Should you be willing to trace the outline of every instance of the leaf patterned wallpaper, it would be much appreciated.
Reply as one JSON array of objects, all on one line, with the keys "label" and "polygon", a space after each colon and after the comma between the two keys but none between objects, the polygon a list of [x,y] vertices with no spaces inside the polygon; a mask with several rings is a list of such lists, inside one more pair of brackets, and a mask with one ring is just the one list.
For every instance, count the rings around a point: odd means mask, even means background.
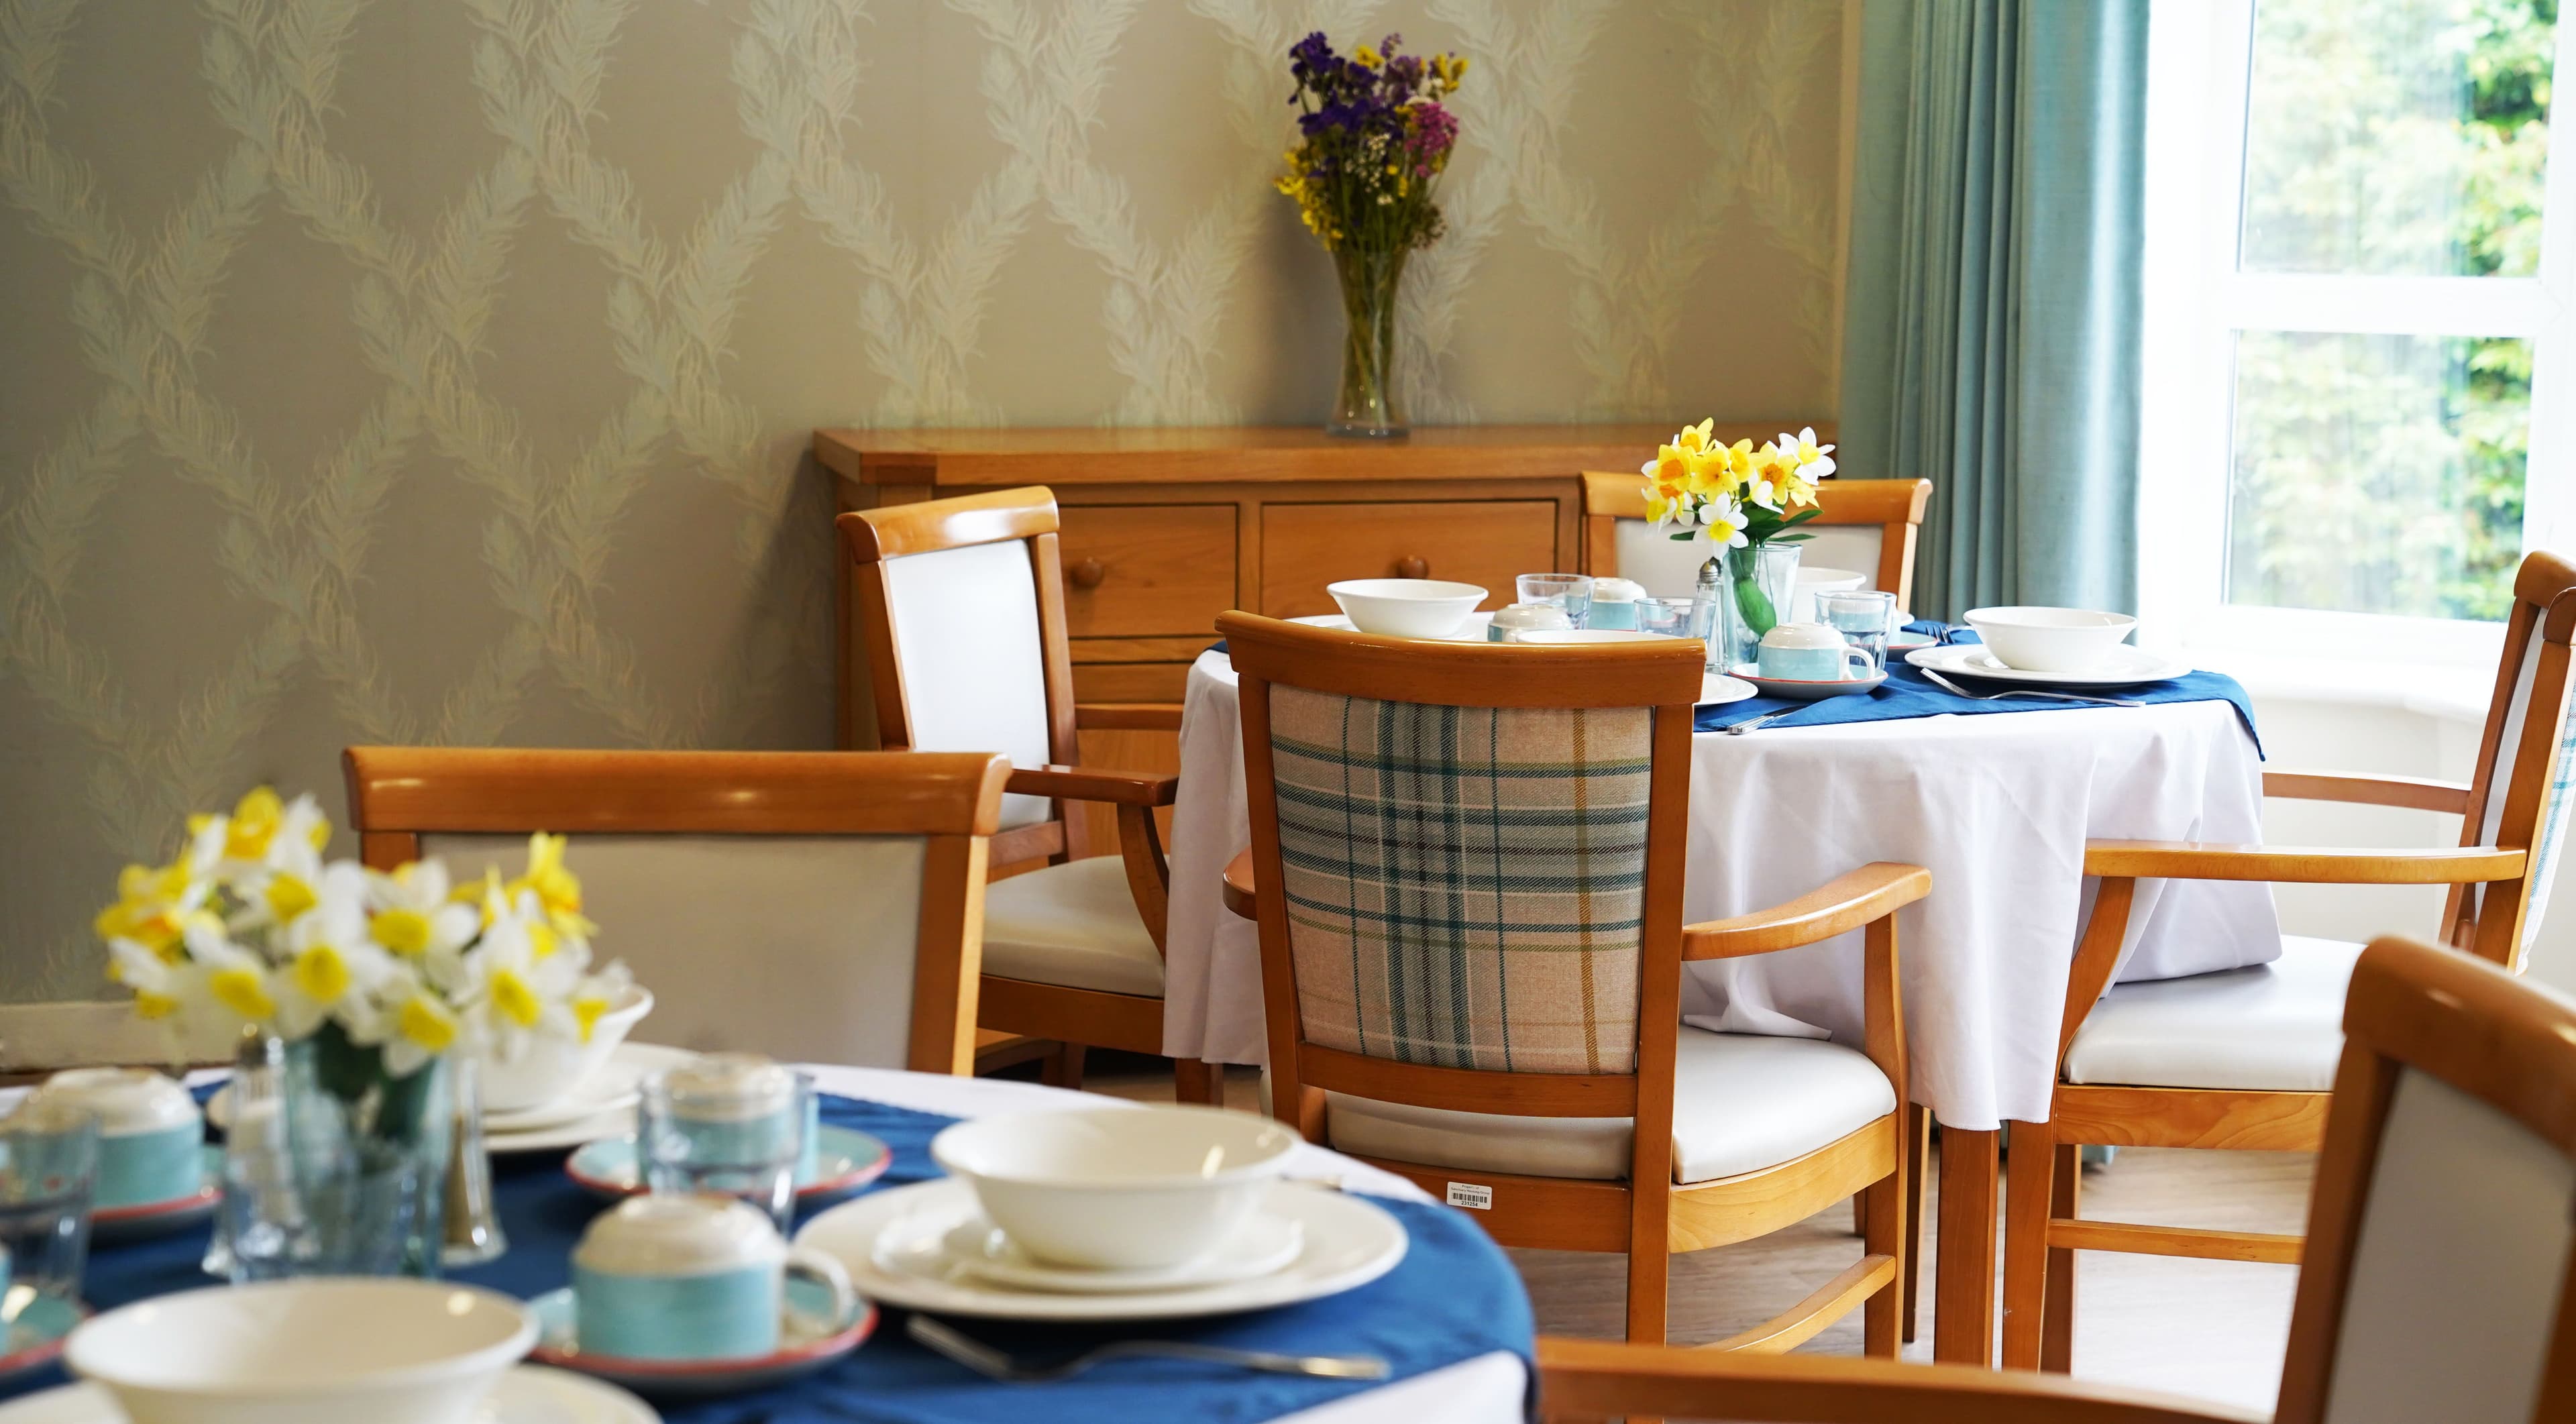
[{"label": "leaf patterned wallpaper", "polygon": [[829,729],[828,491],[802,450],[815,424],[1307,423],[1323,414],[1338,348],[1329,267],[1267,184],[1289,132],[1283,50],[1310,28],[1343,43],[1388,32],[1473,57],[1444,244],[1412,264],[1403,368],[1417,422],[1831,415],[1843,111],[1843,0],[52,0],[0,0],[0,807],[0,1001],[98,998],[103,983],[85,928],[122,862],[167,855],[183,816],[262,780],[339,799],[338,748],[353,741],[753,747],[824,745]]}]

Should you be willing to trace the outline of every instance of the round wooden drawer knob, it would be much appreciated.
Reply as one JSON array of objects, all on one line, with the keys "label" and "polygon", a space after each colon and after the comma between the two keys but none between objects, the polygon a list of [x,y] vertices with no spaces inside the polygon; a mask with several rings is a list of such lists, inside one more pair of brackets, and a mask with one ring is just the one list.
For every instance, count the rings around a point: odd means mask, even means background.
[{"label": "round wooden drawer knob", "polygon": [[1069,580],[1075,587],[1087,590],[1097,588],[1105,578],[1106,568],[1098,559],[1086,558],[1075,563],[1068,572]]},{"label": "round wooden drawer knob", "polygon": [[1397,572],[1400,577],[1411,579],[1420,579],[1428,577],[1429,566],[1427,561],[1419,557],[1406,557],[1397,563]]}]

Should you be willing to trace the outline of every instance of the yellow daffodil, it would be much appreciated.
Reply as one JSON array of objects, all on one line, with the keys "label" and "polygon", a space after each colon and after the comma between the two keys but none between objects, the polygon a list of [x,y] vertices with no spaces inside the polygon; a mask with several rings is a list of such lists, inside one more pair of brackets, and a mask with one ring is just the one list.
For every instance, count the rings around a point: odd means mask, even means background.
[{"label": "yellow daffodil", "polygon": [[192,875],[185,861],[157,868],[129,864],[119,875],[118,900],[95,916],[93,928],[102,940],[128,939],[142,944],[168,957],[177,954],[187,920],[203,908],[215,887],[213,881]]},{"label": "yellow daffodil", "polygon": [[556,935],[570,939],[586,939],[597,927],[581,916],[582,898],[579,879],[563,865],[567,838],[539,831],[530,837],[528,867],[525,873],[505,887],[514,901],[523,892],[534,892]]},{"label": "yellow daffodil", "polygon": [[1384,62],[1374,49],[1365,44],[1360,44],[1353,52],[1353,62],[1362,67],[1373,70],[1381,67]]}]

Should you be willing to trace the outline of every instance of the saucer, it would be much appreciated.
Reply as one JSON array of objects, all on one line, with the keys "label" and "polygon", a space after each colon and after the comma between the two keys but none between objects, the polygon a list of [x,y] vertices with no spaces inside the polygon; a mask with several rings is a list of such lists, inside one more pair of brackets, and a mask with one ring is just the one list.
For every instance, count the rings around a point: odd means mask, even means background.
[{"label": "saucer", "polygon": [[[472,1416],[473,1424],[663,1424],[659,1414],[623,1388],[556,1369],[522,1365],[509,1369]],[[127,1417],[104,1386],[75,1383],[0,1405],[0,1424],[127,1424]]]},{"label": "saucer", "polygon": [[[810,1178],[800,1172],[796,1190],[798,1199],[810,1202],[845,1195],[878,1178],[892,1163],[888,1145],[864,1133],[826,1124],[818,1129],[815,1167]],[[564,1169],[577,1184],[603,1199],[614,1200],[644,1192],[633,1136],[594,1140],[573,1153]]]},{"label": "saucer", "polygon": [[766,1388],[818,1371],[848,1355],[873,1333],[878,1317],[876,1307],[861,1297],[852,1316],[841,1321],[829,1320],[830,1293],[815,1283],[792,1277],[786,1283],[787,1304],[782,1314],[780,1350],[761,1358],[706,1361],[632,1360],[580,1352],[577,1345],[577,1303],[570,1287],[548,1292],[527,1303],[539,1322],[540,1338],[529,1357],[538,1362],[584,1373],[645,1394],[671,1397],[720,1395]]},{"label": "saucer", "polygon": [[1760,689],[1743,679],[1722,674],[1704,674],[1702,687],[1696,705],[1704,707],[1723,705],[1747,699],[1759,694]]},{"label": "saucer", "polygon": [[92,1239],[101,1243],[134,1240],[163,1235],[206,1220],[220,1204],[224,1149],[209,1145],[203,1149],[203,1170],[201,1190],[191,1195],[160,1202],[96,1208],[92,1213]]},{"label": "saucer", "polygon": [[1913,666],[1953,676],[1968,676],[1992,682],[2047,687],[2119,687],[2166,680],[2191,673],[2192,667],[2130,645],[2115,645],[2096,669],[2081,673],[2052,673],[2013,669],[2002,663],[1983,645],[1970,643],[1926,648],[1907,654],[1906,661]]},{"label": "saucer", "polygon": [[1363,1197],[1289,1182],[1273,1183],[1260,1209],[1299,1225],[1303,1234],[1297,1257],[1270,1273],[1241,1280],[1114,1294],[1026,1290],[991,1282],[951,1256],[945,1243],[959,1225],[982,1219],[971,1185],[954,1178],[943,1178],[865,1194],[816,1216],[797,1234],[797,1242],[840,1259],[859,1293],[882,1304],[969,1317],[1063,1321],[1125,1321],[1200,1317],[1269,1308],[1337,1295],[1381,1277],[1403,1260],[1408,1241],[1396,1217]]},{"label": "saucer", "polygon": [[[67,1338],[88,1314],[84,1307],[55,1298],[35,1294],[31,1288],[18,1287],[10,1291],[11,1300],[5,1309],[12,1311],[0,1340],[0,1384],[53,1363],[62,1354]],[[22,1289],[25,1293],[23,1301],[16,1299]]]},{"label": "saucer", "polygon": [[983,1281],[1010,1288],[1083,1294],[1105,1294],[1177,1289],[1245,1280],[1281,1270],[1302,1253],[1305,1233],[1299,1222],[1259,1210],[1209,1255],[1180,1266],[1146,1270],[1111,1270],[1056,1266],[1034,1259],[980,1213],[949,1230],[940,1243],[950,1259]]},{"label": "saucer", "polygon": [[1881,685],[1887,676],[1882,669],[1862,678],[1824,681],[1768,678],[1759,675],[1752,663],[1736,667],[1732,676],[1749,682],[1764,694],[1799,701],[1814,701],[1832,697],[1865,694]]}]

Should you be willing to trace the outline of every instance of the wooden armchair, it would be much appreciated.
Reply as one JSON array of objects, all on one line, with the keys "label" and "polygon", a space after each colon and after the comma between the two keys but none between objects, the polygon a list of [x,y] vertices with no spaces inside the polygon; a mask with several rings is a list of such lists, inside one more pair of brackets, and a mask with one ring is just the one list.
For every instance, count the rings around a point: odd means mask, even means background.
[{"label": "wooden armchair", "polygon": [[[1676,641],[1552,648],[1427,644],[1289,624],[1237,612],[1218,619],[1239,675],[1252,843],[1228,899],[1258,919],[1274,1111],[1302,1132],[1464,1205],[1504,1244],[1626,1254],[1628,1338],[1664,1339],[1669,1255],[1760,1237],[1854,1194],[1866,1196],[1865,1255],[1792,1309],[1717,1345],[1783,1352],[1861,1306],[1869,1351],[1892,1358],[1900,1346],[1906,1073],[1894,913],[1929,887],[1921,867],[1875,863],[1770,911],[1701,925],[1681,924],[1692,709],[1702,674],[1698,645]],[[1811,944],[1863,929],[1866,1038],[1861,1045],[1707,1032],[1679,1024],[1681,964]]]},{"label": "wooden armchair", "polygon": [[2545,552],[2525,558],[2473,784],[2302,772],[2267,773],[2269,795],[2458,812],[2465,818],[2458,848],[2378,850],[2098,841],[2087,846],[2086,869],[2100,887],[2070,974],[2050,1121],[2012,1124],[2005,1236],[2003,1362],[2009,1366],[2070,1367],[2075,1250],[2105,1250],[2263,1262],[2299,1261],[2301,1237],[2094,1221],[2077,1216],[2078,1150],[2085,1144],[2314,1151],[2324,1132],[2346,988],[2359,945],[2287,936],[2280,960],[2266,966],[2112,987],[2139,878],[2181,878],[2353,884],[2446,884],[2453,887],[2441,927],[2445,944],[2516,970],[2542,909],[2561,827],[2571,632],[2576,632],[2576,566]]},{"label": "wooden armchair", "polygon": [[533,830],[577,836],[570,865],[582,882],[585,914],[601,925],[599,953],[626,961],[657,998],[643,1037],[688,1049],[755,1050],[790,1060],[961,1074],[972,1072],[986,849],[998,821],[1008,762],[987,752],[942,754],[593,751],[355,747],[344,753],[351,817],[365,864],[385,871],[425,855],[441,857],[458,885],[479,882],[487,865],[519,875]]},{"label": "wooden armchair", "polygon": [[[2357,959],[2343,1017],[2344,1035],[2274,1421],[2282,1424],[2553,1424],[2576,1417],[2576,1079],[2576,1000],[2527,986],[2494,965],[2450,950],[2393,938],[2376,941]],[[1539,1341],[1541,1417],[1552,1420],[1597,1419],[1621,1414],[1841,1424],[2253,1424],[2265,1416],[2038,1374],[1823,1358],[1760,1360],[1572,1341]]]},{"label": "wooden armchair", "polygon": [[[991,859],[997,868],[1039,860],[1043,865],[993,881],[987,897],[981,1023],[990,1028],[1066,1043],[1065,1085],[1078,1086],[1082,1045],[1161,1055],[1168,871],[1153,808],[1172,804],[1176,777],[1082,766],[1076,732],[1086,727],[1132,728],[1168,715],[1075,706],[1054,497],[1045,488],[1030,487],[846,513],[837,522],[861,576],[853,581],[881,744],[888,750],[1001,752],[1014,762]],[[1062,807],[1075,800],[1112,805],[1118,819],[1121,855],[1071,860]],[[1194,1060],[1176,1062],[1177,1096],[1188,1102],[1219,1102],[1219,1070]]]},{"label": "wooden armchair", "polygon": [[[1872,574],[1868,587],[1894,593],[1898,608],[1909,610],[1918,531],[1934,486],[1927,479],[1860,481],[1828,479],[1817,485],[1820,515],[1801,529],[1813,537],[1803,546],[1802,565],[1847,568]],[[1646,523],[1647,478],[1640,473],[1584,472],[1585,571],[1597,576],[1621,575],[1642,584],[1656,597],[1690,597],[1707,551],[1702,545],[1677,543]]]}]

